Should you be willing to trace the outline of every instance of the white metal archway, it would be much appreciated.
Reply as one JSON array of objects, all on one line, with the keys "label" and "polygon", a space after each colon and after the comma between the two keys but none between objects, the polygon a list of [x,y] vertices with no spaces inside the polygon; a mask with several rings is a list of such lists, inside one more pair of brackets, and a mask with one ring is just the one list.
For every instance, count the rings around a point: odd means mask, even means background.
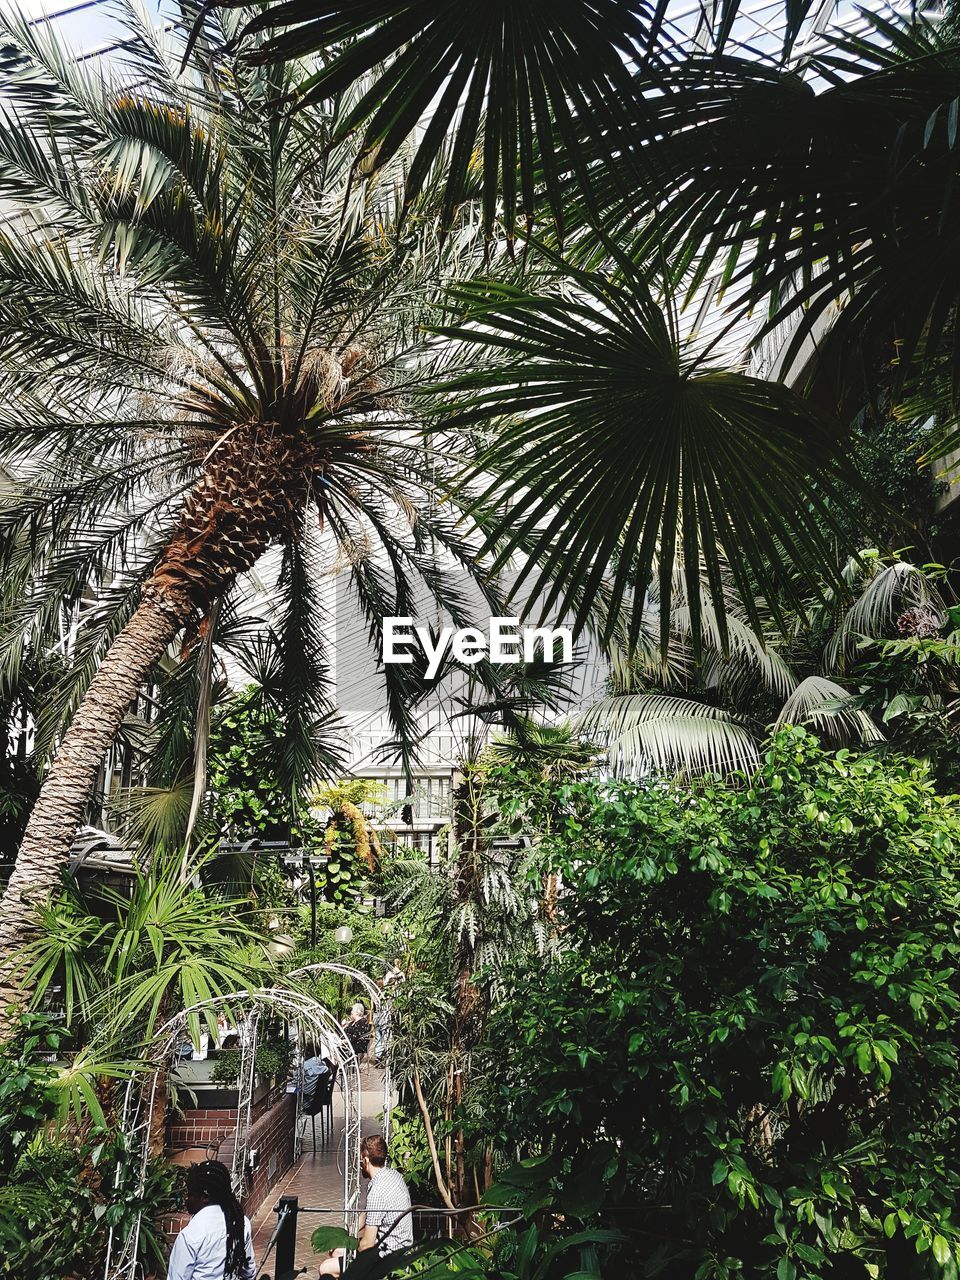
[{"label": "white metal archway", "polygon": [[[141,1075],[128,1082],[121,1121],[130,1159],[136,1162],[135,1200],[142,1202],[151,1158],[150,1140],[160,1081],[166,1089],[164,1066],[169,1068],[180,1043],[198,1019],[222,1011],[245,1017],[245,1034],[241,1037],[238,1088],[238,1115],[232,1167],[233,1186],[239,1197],[244,1193],[250,1146],[250,1129],[254,1082],[254,1066],[260,1018],[263,1014],[280,1016],[322,1043],[334,1044],[341,1066],[340,1076],[344,1102],[344,1227],[355,1235],[359,1211],[361,1102],[359,1065],[349,1040],[333,1013],[302,992],[283,988],[240,991],[202,1001],[174,1016],[157,1032],[146,1057],[153,1068],[146,1085]],[[105,1280],[138,1280],[142,1274],[139,1262],[142,1210],[138,1210],[124,1234],[110,1229],[104,1275]],[[299,1128],[300,1094],[298,1090],[297,1112]],[[117,1186],[123,1173],[118,1169]]]},{"label": "white metal archway", "polygon": [[[328,972],[348,977],[362,986],[369,996],[376,1014],[387,1004],[383,991],[369,975],[352,966],[337,962],[318,962],[297,969],[285,975],[286,980],[308,979],[313,973]],[[383,1127],[385,1140],[389,1143],[391,1114],[393,1103],[393,1090],[391,1072],[391,1033],[389,1022],[384,1029],[385,1052],[383,1087]],[[300,1133],[300,1117],[302,1105],[302,1092],[298,1092],[298,1109],[297,1132]]]}]

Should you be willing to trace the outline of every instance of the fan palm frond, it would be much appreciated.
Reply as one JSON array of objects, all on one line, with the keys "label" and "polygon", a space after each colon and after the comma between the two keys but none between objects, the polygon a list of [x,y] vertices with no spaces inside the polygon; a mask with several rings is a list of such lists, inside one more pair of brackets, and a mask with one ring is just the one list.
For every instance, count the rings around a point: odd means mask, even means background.
[{"label": "fan palm frond", "polygon": [[194,780],[188,776],[165,787],[133,787],[118,792],[110,807],[110,816],[122,835],[132,846],[161,851],[170,851],[182,847],[188,835],[188,822],[192,808],[194,792]]},{"label": "fan palm frond", "polygon": [[825,495],[839,497],[841,476],[856,484],[840,456],[845,431],[783,386],[708,367],[680,341],[637,272],[621,284],[595,273],[574,272],[575,291],[535,293],[489,281],[455,292],[467,323],[443,328],[444,335],[490,357],[485,365],[442,383],[439,393],[454,400],[447,417],[464,425],[494,419],[502,424],[491,446],[482,449],[467,477],[482,494],[473,511],[484,526],[496,569],[520,546],[540,548],[519,574],[536,595],[561,611],[576,600],[576,623],[583,626],[594,593],[609,576],[611,591],[606,627],[608,638],[617,625],[624,600],[631,600],[626,632],[631,643],[641,631],[647,588],[656,563],[662,645],[669,639],[672,576],[679,562],[686,577],[690,635],[697,648],[703,639],[702,574],[720,632],[724,632],[723,576],[732,575],[751,626],[763,625],[755,600],[757,586],[771,600],[803,601],[792,574],[809,585],[832,564],[827,533],[834,523]]},{"label": "fan palm frond", "polygon": [[339,122],[343,134],[363,129],[358,171],[363,177],[377,172],[413,134],[415,139],[407,183],[409,194],[417,194],[435,171],[449,136],[453,139],[444,158],[441,221],[448,222],[473,189],[477,170],[484,227],[489,235],[500,212],[511,240],[518,213],[529,223],[534,218],[543,184],[554,221],[564,226],[555,138],[574,136],[574,105],[589,111],[598,146],[626,122],[621,101],[634,90],[626,65],[650,53],[664,27],[666,0],[592,0],[586,4],[559,7],[551,0],[533,0],[521,7],[498,3],[468,10],[448,0],[379,0],[378,4],[331,4],[321,11],[307,0],[289,0],[267,7],[248,20],[240,34],[244,56],[254,65],[298,58],[321,49],[325,55],[320,67],[299,86],[299,103],[308,105],[350,93],[359,81],[364,89]]},{"label": "fan palm frond", "polygon": [[[933,15],[915,7],[906,13],[863,13],[864,33],[825,32],[812,77],[795,66],[745,54],[716,57],[700,53],[675,61],[662,85],[642,71],[632,98],[624,99],[634,118],[617,171],[597,165],[592,199],[603,209],[606,232],[650,262],[669,261],[672,278],[694,297],[706,280],[728,303],[731,320],[767,313],[755,342],[761,355],[773,344],[778,368],[801,377],[829,402],[859,409],[874,392],[874,370],[885,366],[888,382],[902,386],[918,374],[943,373],[955,396],[960,379],[955,334],[957,245],[950,229],[956,219],[956,35]],[[590,145],[587,128],[579,145]],[[586,211],[570,215],[583,223]]]}]

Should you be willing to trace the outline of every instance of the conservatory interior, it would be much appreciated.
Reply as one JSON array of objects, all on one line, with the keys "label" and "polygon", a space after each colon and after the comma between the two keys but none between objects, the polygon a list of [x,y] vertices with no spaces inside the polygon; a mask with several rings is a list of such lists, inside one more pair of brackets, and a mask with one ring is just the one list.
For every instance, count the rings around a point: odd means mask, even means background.
[{"label": "conservatory interior", "polygon": [[346,0],[4,0],[0,7],[0,1071],[0,1275],[17,1280],[401,1280],[956,1280],[960,1266],[960,4],[953,0]]}]

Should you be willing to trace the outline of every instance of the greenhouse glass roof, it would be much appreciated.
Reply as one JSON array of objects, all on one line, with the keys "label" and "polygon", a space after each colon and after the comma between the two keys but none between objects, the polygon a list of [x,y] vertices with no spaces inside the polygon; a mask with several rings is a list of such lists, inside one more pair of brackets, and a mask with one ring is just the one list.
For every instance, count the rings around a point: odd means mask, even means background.
[{"label": "greenhouse glass roof", "polygon": [[[52,24],[64,43],[81,60],[105,59],[122,63],[124,31],[113,12],[111,0],[20,0],[19,8],[37,23]],[[909,12],[916,4],[934,14],[940,6],[935,0],[872,0],[856,5],[849,0],[814,0],[791,52],[790,62],[808,76],[816,79],[815,59],[832,30],[855,34],[868,31],[871,16],[891,17]],[[728,316],[727,305],[717,305],[718,281],[708,279],[692,300],[688,298],[680,319],[682,329],[713,348],[719,362],[741,360],[757,325],[745,320],[725,334]],[[784,0],[742,0],[724,51],[744,57],[779,62],[784,40],[786,20]],[[710,52],[717,13],[726,0],[672,0],[666,13],[665,36],[681,48]],[[170,0],[139,0],[145,22],[174,24],[181,10]]]},{"label": "greenhouse glass roof", "polygon": [[[36,21],[54,23],[65,44],[76,50],[79,57],[88,58],[113,55],[122,47],[122,30],[111,12],[111,0],[21,0],[16,7]],[[885,0],[881,3],[854,4],[849,0],[823,0],[812,5],[792,54],[795,60],[804,60],[814,53],[824,33],[839,26],[849,31],[866,30],[869,14],[889,15],[910,10],[915,0]],[[782,46],[785,27],[785,6],[782,0],[742,0],[726,49],[745,56],[774,58]],[[673,0],[669,6],[665,30],[680,44],[709,50],[714,11],[719,8],[722,0]],[[142,0],[143,13],[158,21],[176,21],[179,8],[167,0]],[[935,10],[936,4],[922,6]]]}]

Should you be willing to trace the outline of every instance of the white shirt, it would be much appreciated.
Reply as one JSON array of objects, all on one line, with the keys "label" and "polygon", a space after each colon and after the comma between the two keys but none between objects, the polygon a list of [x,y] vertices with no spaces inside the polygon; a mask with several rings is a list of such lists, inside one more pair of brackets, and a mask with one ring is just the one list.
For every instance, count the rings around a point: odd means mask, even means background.
[{"label": "white shirt", "polygon": [[[226,1226],[223,1211],[219,1205],[206,1205],[195,1213],[176,1238],[169,1259],[167,1280],[235,1280],[225,1276],[226,1242]],[[254,1280],[256,1270],[250,1220],[245,1217],[245,1262],[236,1280]]]},{"label": "white shirt", "polygon": [[385,1254],[413,1244],[413,1235],[410,1194],[402,1176],[395,1168],[381,1167],[373,1173],[367,1195],[365,1225],[376,1227],[379,1253]]}]

